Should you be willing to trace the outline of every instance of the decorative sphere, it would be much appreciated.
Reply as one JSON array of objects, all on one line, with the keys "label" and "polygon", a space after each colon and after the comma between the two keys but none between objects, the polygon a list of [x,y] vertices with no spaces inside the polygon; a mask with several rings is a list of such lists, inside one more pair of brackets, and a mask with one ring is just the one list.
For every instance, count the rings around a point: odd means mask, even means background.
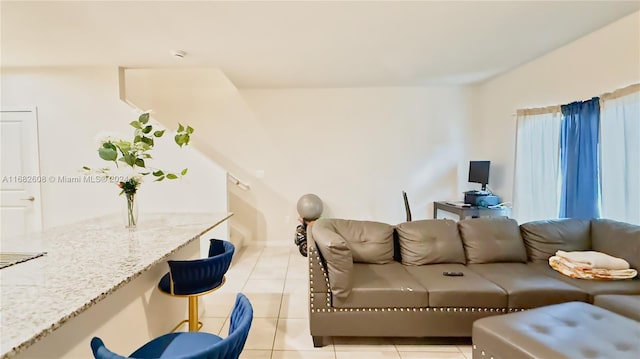
[{"label": "decorative sphere", "polygon": [[297,211],[301,218],[308,220],[314,220],[318,219],[321,215],[323,210],[323,204],[321,199],[317,195],[309,193],[301,196],[297,203]]}]

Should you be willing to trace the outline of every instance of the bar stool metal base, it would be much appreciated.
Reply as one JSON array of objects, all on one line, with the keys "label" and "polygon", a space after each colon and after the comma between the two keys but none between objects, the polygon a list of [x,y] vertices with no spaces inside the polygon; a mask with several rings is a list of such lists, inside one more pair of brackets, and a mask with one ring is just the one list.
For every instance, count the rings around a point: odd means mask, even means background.
[{"label": "bar stool metal base", "polygon": [[174,332],[184,324],[188,322],[188,329],[190,332],[195,331],[199,331],[203,326],[203,322],[199,321],[198,304],[198,296],[190,296],[189,299],[189,319],[181,320],[170,332]]},{"label": "bar stool metal base", "polygon": [[176,297],[188,297],[188,319],[183,320],[178,323],[170,332],[174,332],[184,324],[188,322],[188,331],[193,332],[197,332],[203,327],[203,323],[199,319],[199,311],[198,300],[200,296],[213,292],[223,286],[226,281],[226,277],[223,277],[221,283],[216,287],[208,291],[192,295],[179,295],[168,293],[160,291],[168,295]]}]

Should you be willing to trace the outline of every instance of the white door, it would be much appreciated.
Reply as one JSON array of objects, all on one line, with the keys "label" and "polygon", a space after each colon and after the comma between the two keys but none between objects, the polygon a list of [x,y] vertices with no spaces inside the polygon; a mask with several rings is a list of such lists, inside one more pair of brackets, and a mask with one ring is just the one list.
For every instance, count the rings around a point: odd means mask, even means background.
[{"label": "white door", "polygon": [[40,184],[47,179],[40,176],[39,169],[38,134],[36,109],[30,109],[22,111],[0,111],[0,161],[0,205],[1,233],[2,237],[18,235],[41,230],[41,213]]}]

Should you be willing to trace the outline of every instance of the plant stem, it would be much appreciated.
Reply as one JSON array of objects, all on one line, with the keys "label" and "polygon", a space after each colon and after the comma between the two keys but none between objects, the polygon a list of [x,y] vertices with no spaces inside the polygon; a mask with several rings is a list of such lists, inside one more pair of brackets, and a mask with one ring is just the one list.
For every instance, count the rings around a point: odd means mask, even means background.
[{"label": "plant stem", "polygon": [[134,200],[135,194],[126,194],[127,200],[127,205],[128,223],[128,227],[135,227],[136,225],[136,221],[134,211]]}]

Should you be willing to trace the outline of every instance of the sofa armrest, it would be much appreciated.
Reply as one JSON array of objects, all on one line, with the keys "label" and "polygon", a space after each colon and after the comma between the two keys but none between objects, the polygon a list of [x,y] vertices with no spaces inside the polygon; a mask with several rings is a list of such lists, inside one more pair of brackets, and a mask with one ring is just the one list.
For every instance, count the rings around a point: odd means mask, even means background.
[{"label": "sofa armrest", "polygon": [[309,267],[309,276],[310,312],[313,313],[331,307],[331,292],[329,284],[328,274],[326,268],[326,264],[317,248],[316,244],[311,237],[312,236],[307,235],[307,244]]},{"label": "sofa armrest", "polygon": [[[307,241],[308,248],[312,248],[319,253],[312,253],[319,258],[312,258],[310,252],[310,260],[313,264],[314,259],[318,260],[320,265],[322,265],[321,258],[326,262],[326,273],[328,276],[328,287],[325,291],[331,290],[334,299],[341,300],[345,300],[350,294],[352,287],[353,265],[353,259],[351,251],[345,240],[327,227],[323,226],[322,221],[315,221],[307,231]],[[319,278],[315,280],[310,291],[315,292],[316,285],[326,285],[315,282],[324,281],[324,278]],[[314,270],[313,265],[309,270]]]}]

